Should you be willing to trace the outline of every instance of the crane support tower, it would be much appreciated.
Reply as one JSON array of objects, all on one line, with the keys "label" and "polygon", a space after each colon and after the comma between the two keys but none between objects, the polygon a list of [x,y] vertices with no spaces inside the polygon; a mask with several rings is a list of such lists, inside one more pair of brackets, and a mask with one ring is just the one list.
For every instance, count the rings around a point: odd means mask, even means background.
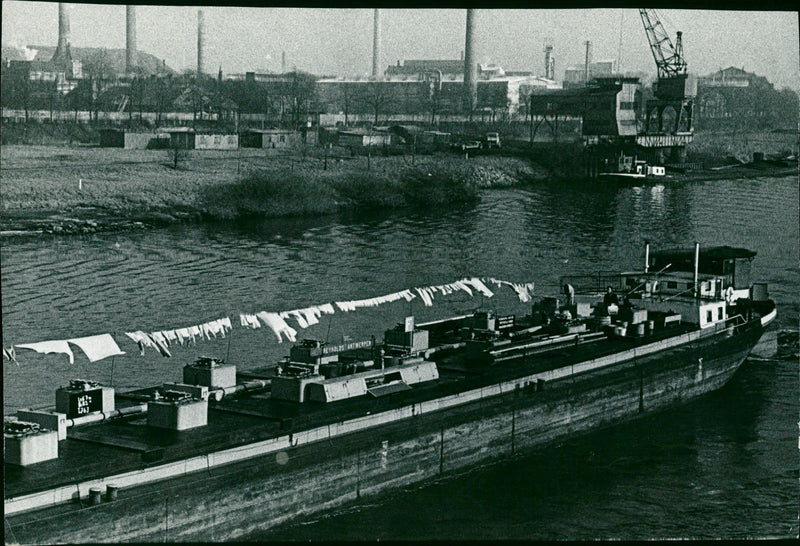
[{"label": "crane support tower", "polygon": [[673,152],[682,153],[683,147],[693,139],[693,106],[697,88],[696,79],[688,73],[686,60],[683,52],[682,33],[678,30],[674,46],[654,9],[638,9],[657,69],[658,77],[653,89],[654,99],[647,102],[644,132],[637,140],[639,144],[646,147],[673,148]]}]

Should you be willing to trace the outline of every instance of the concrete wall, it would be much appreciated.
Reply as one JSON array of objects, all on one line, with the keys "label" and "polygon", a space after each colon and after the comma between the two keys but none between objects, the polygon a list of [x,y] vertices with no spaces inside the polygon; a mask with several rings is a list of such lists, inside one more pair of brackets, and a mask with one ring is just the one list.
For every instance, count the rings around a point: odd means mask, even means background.
[{"label": "concrete wall", "polygon": [[166,148],[169,147],[169,143],[170,135],[166,133],[135,133],[125,132],[124,139],[124,147],[127,149],[154,149],[160,147]]},{"label": "concrete wall", "polygon": [[[594,373],[548,381],[541,390],[532,382],[498,396],[488,396],[496,390],[487,387],[487,396],[467,405],[438,412],[421,412],[422,407],[436,402],[413,405],[410,420],[346,434],[332,442],[315,431],[290,434],[284,448],[264,456],[223,467],[200,470],[180,478],[122,490],[119,500],[93,507],[61,506],[35,514],[25,513],[6,517],[6,541],[26,543],[109,541],[198,541],[235,539],[298,516],[330,508],[363,497],[447,473],[602,426],[607,426],[717,388],[729,379],[749,350],[749,345],[722,346],[700,342],[692,350],[645,355]],[[331,428],[346,430],[345,422]],[[405,407],[393,411],[404,416]]]},{"label": "concrete wall", "polygon": [[225,150],[236,149],[238,148],[239,140],[238,135],[234,134],[227,135],[215,134],[195,134],[194,145],[195,149],[221,149]]}]

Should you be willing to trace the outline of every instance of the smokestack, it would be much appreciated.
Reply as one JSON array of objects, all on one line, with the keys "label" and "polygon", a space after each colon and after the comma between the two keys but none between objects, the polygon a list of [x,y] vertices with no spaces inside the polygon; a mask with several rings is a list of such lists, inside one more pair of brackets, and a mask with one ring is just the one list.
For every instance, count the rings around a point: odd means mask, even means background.
[{"label": "smokestack", "polygon": [[380,77],[380,59],[381,55],[380,46],[381,37],[380,18],[380,14],[379,9],[374,9],[373,41],[372,77],[379,79]]},{"label": "smokestack", "polygon": [[468,109],[470,116],[477,103],[477,70],[476,57],[474,49],[474,41],[475,9],[467,9],[466,26],[464,80],[464,106]]},{"label": "smokestack", "polygon": [[554,66],[553,60],[552,56],[553,46],[549,44],[545,46],[545,78],[550,79],[554,79],[552,74]]},{"label": "smokestack", "polygon": [[131,74],[136,66],[137,49],[136,36],[136,15],[135,6],[129,4],[126,8],[126,73]]},{"label": "smokestack", "polygon": [[65,62],[71,59],[70,47],[70,30],[69,15],[67,5],[63,3],[58,3],[59,23],[59,32],[57,48],[51,61]]},{"label": "smokestack", "polygon": [[586,40],[585,45],[586,50],[585,55],[585,67],[584,80],[585,84],[588,84],[589,78],[589,72],[590,54],[591,42]]},{"label": "smokestack", "polygon": [[283,51],[282,52],[282,58],[281,71],[282,73],[286,73],[286,66],[287,68],[286,59],[286,54],[285,50]]},{"label": "smokestack", "polygon": [[197,71],[198,76],[204,73],[204,64],[203,54],[205,38],[204,19],[204,12],[198,9],[197,20]]}]

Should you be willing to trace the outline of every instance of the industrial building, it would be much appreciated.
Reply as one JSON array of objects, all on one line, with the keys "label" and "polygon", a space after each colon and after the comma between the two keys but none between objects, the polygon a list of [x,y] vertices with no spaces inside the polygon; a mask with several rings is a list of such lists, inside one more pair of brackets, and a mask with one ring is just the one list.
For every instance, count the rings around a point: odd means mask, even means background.
[{"label": "industrial building", "polygon": [[[463,114],[464,62],[448,60],[411,60],[398,63],[387,68],[382,79],[366,78],[323,78],[316,81],[318,110],[323,114],[338,114],[349,117],[360,114],[373,116],[373,121],[392,117],[421,115],[432,119],[441,116]],[[507,75],[501,67],[494,65],[478,65],[477,100],[475,110],[486,113],[493,119],[519,115],[521,90],[528,94],[532,88],[550,89],[558,87],[556,83],[541,77],[526,75]]]},{"label": "industrial building", "polygon": [[763,77],[736,67],[729,67],[697,79],[697,94],[698,120],[704,127],[739,125],[786,123],[797,124],[798,109],[796,93],[775,90],[773,84]]},{"label": "industrial building", "polygon": [[543,125],[552,132],[555,138],[555,128],[559,118],[582,119],[582,134],[586,137],[601,137],[620,140],[635,138],[639,131],[637,115],[642,109],[642,95],[638,78],[613,77],[597,78],[588,85],[578,88],[534,92],[529,96],[530,112],[537,120],[531,122],[532,138]]},{"label": "industrial building", "polygon": [[580,65],[576,65],[570,66],[565,69],[563,80],[563,87],[566,88],[583,86],[593,79],[610,77],[618,74],[616,60],[601,60],[603,61],[590,62],[588,66]]}]

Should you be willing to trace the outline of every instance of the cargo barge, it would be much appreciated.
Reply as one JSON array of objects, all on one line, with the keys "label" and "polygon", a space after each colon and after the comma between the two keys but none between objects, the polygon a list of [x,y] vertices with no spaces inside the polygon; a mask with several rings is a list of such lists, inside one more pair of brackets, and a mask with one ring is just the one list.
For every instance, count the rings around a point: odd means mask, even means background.
[{"label": "cargo barge", "polygon": [[292,347],[289,357],[271,367],[245,371],[211,357],[185,366],[182,381],[122,394],[88,381],[76,381],[56,392],[56,411],[19,411],[16,421],[5,423],[5,540],[10,543],[232,540],[305,514],[521,452],[529,448],[624,421],[698,396],[725,385],[777,315],[764,283],[750,283],[750,265],[755,252],[719,246],[700,251],[645,252],[644,270],[561,279],[563,295],[537,300],[526,317],[499,316],[489,310],[419,325],[410,317],[387,332],[381,344],[373,339],[333,346],[307,339]]}]

